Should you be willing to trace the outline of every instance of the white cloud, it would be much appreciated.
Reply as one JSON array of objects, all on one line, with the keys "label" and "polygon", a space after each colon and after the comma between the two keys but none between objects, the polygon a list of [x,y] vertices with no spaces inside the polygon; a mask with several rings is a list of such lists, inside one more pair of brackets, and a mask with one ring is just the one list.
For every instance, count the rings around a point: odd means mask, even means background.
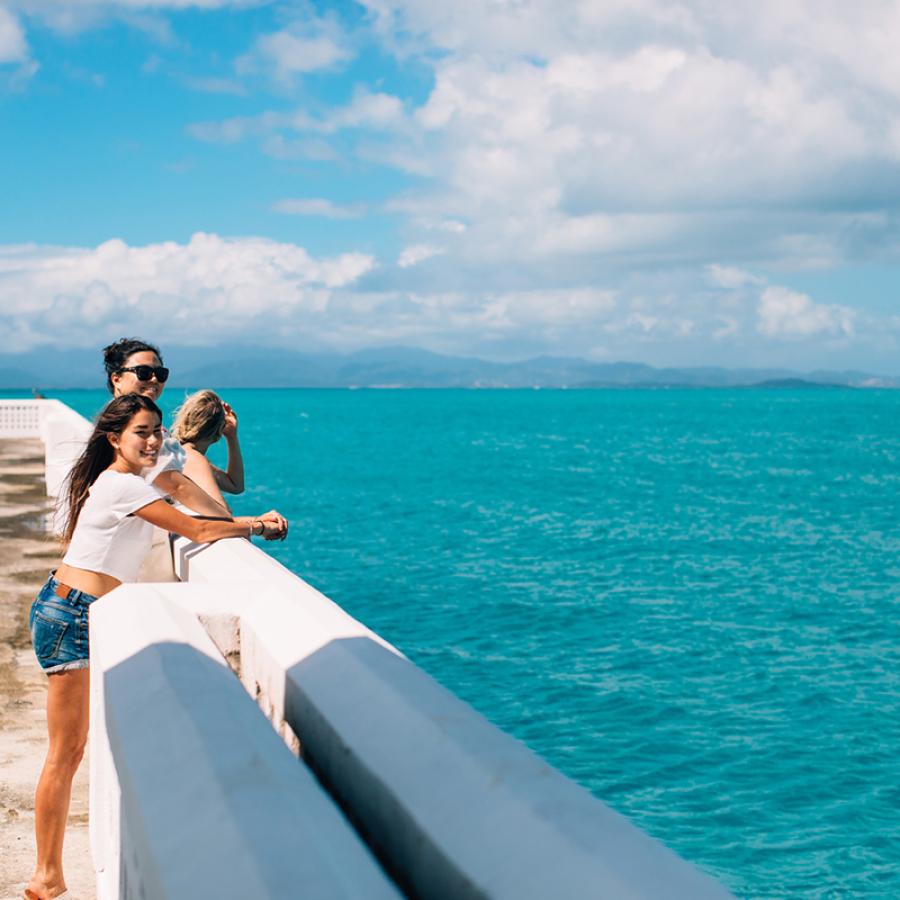
[{"label": "white cloud", "polygon": [[710,264],[707,268],[708,276],[713,283],[720,287],[731,289],[752,285],[764,284],[764,280],[759,276],[739,268],[731,266],[724,266],[716,264]]},{"label": "white cloud", "polygon": [[333,68],[350,59],[353,55],[342,32],[332,20],[323,19],[295,23],[291,28],[258,37],[249,52],[236,61],[236,68],[239,73],[269,71],[276,80],[289,83],[294,76],[320,70]]},{"label": "white cloud", "polygon": [[777,285],[764,289],[760,298],[758,310],[760,332],[769,338],[784,339],[805,339],[821,336],[841,336],[850,337],[854,334],[853,311],[841,306],[815,304],[809,296]]},{"label": "white cloud", "polygon": [[[365,289],[305,282],[303,303],[320,304],[316,328],[326,321],[340,342],[415,339],[448,349],[468,347],[465,328],[536,350],[582,352],[613,340],[621,356],[651,346],[663,353],[680,346],[698,362],[712,343],[733,363],[777,345],[785,352],[851,341],[861,348],[879,329],[874,319],[789,288],[792,273],[860,260],[895,263],[900,237],[894,186],[900,177],[900,36],[900,6],[881,0],[862,0],[854,6],[833,0],[761,0],[756,4],[712,4],[702,0],[581,0],[567,5],[548,0],[463,0],[449,5],[426,0],[363,0],[371,15],[364,25],[314,19],[253,39],[237,68],[274,77],[292,100],[267,113],[243,103],[249,115],[191,125],[188,133],[207,142],[257,141],[263,152],[280,159],[315,159],[356,173],[373,162],[414,176],[385,208],[402,217],[403,252],[380,268],[369,257]],[[415,84],[400,94],[394,78],[357,86],[348,103],[321,105],[313,88],[299,100],[284,87],[307,71],[339,68],[364,41],[371,21],[402,73],[409,63]],[[130,12],[228,6],[227,0],[123,0],[119,3],[84,0],[78,9]],[[346,218],[362,210],[322,198],[281,199],[272,209],[285,214]],[[72,304],[90,301],[88,313],[103,319],[122,286],[103,277],[77,287]],[[252,271],[245,286],[231,270],[224,279],[237,298],[252,295]],[[72,4],[49,0],[43,7],[61,18]],[[40,18],[38,0],[8,8]],[[262,278],[272,294],[283,290],[282,281]]]},{"label": "white cloud", "polygon": [[[18,349],[64,340],[74,346],[92,346],[125,333],[152,333],[167,343],[230,341],[297,344],[348,351],[379,344],[411,344],[446,353],[511,358],[538,355],[599,355],[609,359],[642,359],[660,364],[789,365],[797,368],[835,365],[836,350],[862,354],[874,347],[884,360],[893,358],[900,335],[900,318],[861,316],[839,305],[816,303],[808,295],[766,282],[750,270],[726,279],[730,286],[712,285],[705,269],[673,281],[668,273],[628,275],[617,288],[575,283],[567,287],[479,289],[453,281],[457,260],[449,253],[431,255],[429,266],[378,265],[371,256],[357,252],[317,259],[297,245],[258,238],[229,239],[198,233],[186,244],[168,242],[135,247],[113,239],[93,248],[0,245],[0,326]],[[408,247],[405,262],[424,259],[425,248]],[[892,369],[871,359],[859,368]],[[831,357],[816,357],[825,340]]]},{"label": "white cloud", "polygon": [[321,198],[308,198],[304,199],[282,199],[273,204],[273,210],[282,214],[306,216],[315,216],[333,219],[348,219],[357,218],[364,214],[365,210],[362,205],[338,205],[329,200]]},{"label": "white cloud", "polygon": [[214,143],[236,143],[251,134],[262,134],[285,126],[290,118],[287,114],[268,112],[257,116],[234,117],[218,121],[198,122],[189,124],[186,129],[189,134],[198,140]]},{"label": "white cloud", "polygon": [[318,115],[311,115],[304,106],[292,112],[265,112],[255,116],[234,117],[222,120],[190,123],[186,131],[197,140],[214,143],[233,143],[251,136],[264,137],[264,147],[277,139],[277,145],[283,147],[291,143],[280,133],[301,134],[332,135],[347,129],[387,130],[404,122],[404,109],[402,101],[391,95],[359,89],[348,104],[331,108]]},{"label": "white cloud", "polygon": [[613,291],[581,288],[583,289],[521,291],[487,297],[483,318],[495,328],[501,325],[508,327],[531,325],[547,328],[577,327],[600,321],[607,322],[616,308],[616,297]]},{"label": "white cloud", "polygon": [[405,247],[400,253],[396,264],[402,269],[413,267],[426,260],[444,252],[443,250],[432,245],[422,244],[416,244]]},{"label": "white cloud", "polygon": [[19,22],[10,11],[0,6],[0,64],[17,63],[26,61],[28,57],[28,47],[24,32]]},{"label": "white cloud", "polygon": [[[427,243],[437,221],[466,223],[448,250],[461,263],[478,261],[471,278],[481,284],[485,265],[493,259],[495,276],[523,251],[542,258],[547,279],[564,277],[572,257],[593,258],[598,277],[612,257],[617,265],[709,265],[713,259],[736,257],[746,265],[806,268],[837,265],[856,251],[858,230],[846,227],[849,216],[868,215],[882,202],[884,176],[900,177],[900,89],[892,86],[893,62],[878,63],[842,46],[857,36],[873,51],[887,42],[835,4],[817,5],[811,47],[794,39],[791,30],[814,6],[797,0],[804,13],[786,12],[765,0],[766,13],[785,25],[786,33],[767,27],[748,8],[719,9],[700,2],[583,2],[563,7],[545,0],[505,3],[465,0],[449,9],[421,0],[368,0],[366,4],[388,48],[418,49],[433,70],[433,86],[418,107],[390,93],[360,87],[349,104],[321,111],[307,104],[292,113],[276,112],[191,126],[190,133],[209,142],[258,138],[264,151],[280,158],[310,157],[315,136],[315,159],[352,158],[394,167],[423,179],[394,206],[410,215],[409,243]],[[900,38],[900,19],[872,1],[868,19]]]},{"label": "white cloud", "polygon": [[267,336],[268,330],[289,322],[297,329],[309,317],[321,317],[335,291],[346,289],[374,267],[373,257],[353,252],[330,258],[314,259],[301,247],[260,238],[225,239],[215,235],[198,233],[186,244],[169,242],[132,247],[119,240],[110,240],[93,249],[27,246],[5,247],[0,255],[0,292],[3,296],[6,324],[26,327],[33,340],[59,339],[63,334],[74,343],[94,343],[101,337],[120,332],[125,325],[137,329],[142,323],[173,340],[189,334],[211,340],[223,337]]},{"label": "white cloud", "polygon": [[798,202],[807,191],[845,164],[887,146],[843,105],[793,74],[758,72],[743,63],[700,52],[690,55],[667,48],[643,48],[623,57],[596,52],[569,53],[545,64],[517,60],[499,68],[476,58],[451,59],[437,65],[435,87],[415,118],[428,145],[432,171],[463,213],[482,214],[486,206],[518,210],[540,208],[572,216],[645,211],[705,211],[710,215],[734,205],[763,206]]},{"label": "white cloud", "polygon": [[260,4],[263,0],[4,0],[5,6],[23,13],[30,19],[36,20],[61,33],[72,34],[102,25],[110,20],[120,20],[148,33],[163,43],[170,43],[173,37],[170,29],[162,13],[194,9],[204,11],[246,7]]},{"label": "white cloud", "polygon": [[[389,48],[440,50],[431,57],[435,82],[425,102],[395,126],[392,153],[381,148],[378,160],[430,178],[430,186],[404,202],[419,223],[451,218],[468,223],[468,239],[457,243],[460,258],[494,259],[498,267],[525,248],[557,263],[556,277],[563,277],[572,255],[614,254],[625,264],[667,263],[686,256],[689,265],[708,264],[716,256],[737,256],[752,264],[810,268],[836,265],[856,252],[847,219],[893,203],[882,188],[900,176],[900,62],[886,49],[900,38],[900,9],[875,0],[853,10],[834,2],[763,3],[763,11],[738,4],[726,8],[692,0],[675,5],[653,0],[590,0],[562,7],[549,0],[523,0],[514,4],[464,0],[450,8],[422,0],[365,0]],[[895,226],[866,224],[871,236]]]},{"label": "white cloud", "polygon": [[357,89],[350,103],[345,106],[336,108],[329,114],[318,121],[311,121],[300,115],[295,121],[295,126],[300,129],[310,128],[328,133],[350,128],[368,128],[379,129],[396,128],[404,123],[405,117],[403,102],[395,96],[381,92],[371,92],[365,89]]}]

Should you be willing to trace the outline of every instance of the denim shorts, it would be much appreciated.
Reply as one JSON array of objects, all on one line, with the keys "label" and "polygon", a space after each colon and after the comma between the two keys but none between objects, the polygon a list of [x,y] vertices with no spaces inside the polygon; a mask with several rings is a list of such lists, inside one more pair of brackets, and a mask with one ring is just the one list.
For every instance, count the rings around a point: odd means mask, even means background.
[{"label": "denim shorts", "polygon": [[89,667],[89,649],[88,612],[90,604],[95,600],[94,596],[61,584],[52,573],[32,604],[29,619],[29,626],[35,653],[45,675]]}]

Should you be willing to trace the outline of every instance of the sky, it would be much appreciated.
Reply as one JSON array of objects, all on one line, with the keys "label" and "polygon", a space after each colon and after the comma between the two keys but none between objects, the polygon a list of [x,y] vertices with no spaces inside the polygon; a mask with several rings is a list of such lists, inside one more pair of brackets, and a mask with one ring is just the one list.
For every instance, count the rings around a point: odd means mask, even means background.
[{"label": "sky", "polygon": [[656,0],[344,0],[328,3],[237,0],[0,0],[0,335],[5,352],[43,347],[95,347],[127,333],[167,345],[241,343],[315,351],[401,345],[502,361],[544,355],[681,366],[698,365],[848,369],[900,376],[900,4],[883,0],[756,0],[755,4]]}]

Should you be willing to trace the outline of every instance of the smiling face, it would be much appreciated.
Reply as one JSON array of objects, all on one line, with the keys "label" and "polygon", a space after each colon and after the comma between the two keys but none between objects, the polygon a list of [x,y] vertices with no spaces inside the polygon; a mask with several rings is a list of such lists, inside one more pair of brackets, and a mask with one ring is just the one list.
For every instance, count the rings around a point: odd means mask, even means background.
[{"label": "smiling face", "polygon": [[115,450],[115,460],[112,466],[120,471],[139,474],[143,469],[155,465],[162,442],[161,422],[156,414],[147,410],[139,410],[131,419],[121,433],[109,435],[109,439]]},{"label": "smiling face", "polygon": [[[127,371],[110,374],[110,379],[112,383],[114,396],[118,397],[130,393],[137,393],[156,401],[164,389],[164,385],[158,381],[154,375],[147,381],[140,381],[134,372]],[[159,358],[153,351],[140,351],[132,354],[125,360],[124,367],[131,367],[142,365],[158,367],[162,364]]]}]

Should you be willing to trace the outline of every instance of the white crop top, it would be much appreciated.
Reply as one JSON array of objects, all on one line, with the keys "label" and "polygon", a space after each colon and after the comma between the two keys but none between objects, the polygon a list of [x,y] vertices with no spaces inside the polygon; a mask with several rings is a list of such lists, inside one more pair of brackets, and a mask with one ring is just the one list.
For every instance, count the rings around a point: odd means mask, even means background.
[{"label": "white crop top", "polygon": [[109,575],[123,582],[133,582],[152,544],[153,525],[132,514],[146,505],[165,498],[163,493],[148,483],[140,476],[107,469],[100,474],[92,486],[78,517],[74,532],[63,562],[75,567]]}]

